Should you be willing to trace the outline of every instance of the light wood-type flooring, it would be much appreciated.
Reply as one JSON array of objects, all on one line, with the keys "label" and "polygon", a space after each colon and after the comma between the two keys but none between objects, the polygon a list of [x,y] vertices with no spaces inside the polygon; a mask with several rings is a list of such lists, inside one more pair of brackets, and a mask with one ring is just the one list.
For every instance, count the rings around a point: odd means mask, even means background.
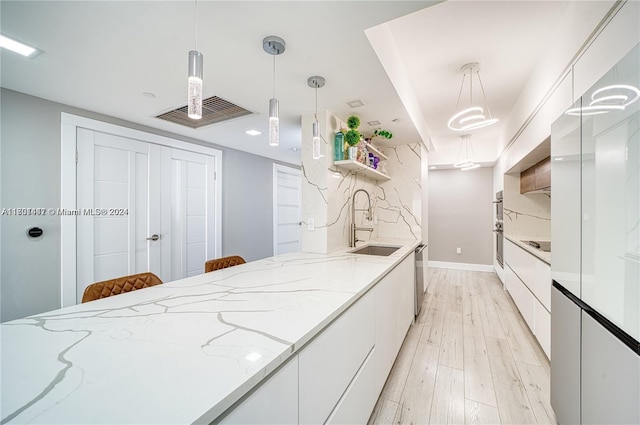
[{"label": "light wood-type flooring", "polygon": [[555,424],[556,420],[549,402],[551,365],[496,275],[492,273],[429,268],[429,285],[420,315],[410,329],[370,419],[368,424]]}]

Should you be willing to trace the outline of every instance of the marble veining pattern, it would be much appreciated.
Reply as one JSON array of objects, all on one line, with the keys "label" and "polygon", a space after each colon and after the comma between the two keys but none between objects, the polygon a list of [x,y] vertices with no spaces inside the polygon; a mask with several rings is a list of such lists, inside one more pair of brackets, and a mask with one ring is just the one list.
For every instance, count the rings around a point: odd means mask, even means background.
[{"label": "marble veining pattern", "polygon": [[504,195],[503,218],[505,234],[528,236],[550,237],[551,231],[551,193],[540,193],[520,194],[520,174],[504,174]]},{"label": "marble veining pattern", "polygon": [[[317,159],[312,158],[310,134],[305,128],[310,128],[314,118],[309,115],[302,118],[303,134],[302,163],[303,174],[302,193],[302,251],[307,252],[326,253],[341,249],[350,243],[351,204],[353,193],[359,189],[364,189],[369,193],[371,200],[373,220],[368,220],[364,211],[356,211],[356,227],[372,228],[372,232],[358,231],[357,238],[362,241],[384,237],[421,239],[421,151],[419,143],[384,148],[389,159],[385,161],[388,173],[391,177],[390,181],[378,182],[365,177],[359,173],[338,168],[333,164],[334,148],[332,143],[323,144],[324,157]],[[318,114],[321,132],[329,140],[333,140],[336,131],[347,125],[328,111],[324,111]],[[360,193],[355,201],[357,210],[366,209],[366,196]],[[311,217],[314,221],[314,230],[309,230],[307,225]]]},{"label": "marble veining pattern", "polygon": [[389,159],[387,163],[387,169],[392,178],[388,181],[383,182],[380,186],[381,192],[381,198],[378,203],[378,218],[379,222],[378,235],[382,237],[389,237],[393,235],[404,238],[421,239],[421,153],[419,144],[408,144],[392,147],[386,147],[385,151]]},{"label": "marble veining pattern", "polygon": [[106,423],[188,423],[213,420],[326,326],[412,250],[416,242],[393,240],[397,244],[404,244],[402,249],[387,258],[349,254],[345,250],[332,254],[287,254],[241,265],[6,323],[1,325],[2,353],[2,423],[93,423],[97,420]]}]

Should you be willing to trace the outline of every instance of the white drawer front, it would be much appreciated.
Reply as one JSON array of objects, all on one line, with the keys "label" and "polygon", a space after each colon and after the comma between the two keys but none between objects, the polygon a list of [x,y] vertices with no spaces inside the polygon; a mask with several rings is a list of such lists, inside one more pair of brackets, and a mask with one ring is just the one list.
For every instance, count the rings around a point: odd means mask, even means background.
[{"label": "white drawer front", "polygon": [[547,357],[550,358],[551,352],[550,353],[551,343],[551,315],[536,299],[535,304],[535,326],[534,333]]},{"label": "white drawer front", "polygon": [[367,358],[356,376],[341,399],[328,420],[326,424],[366,424],[375,406],[377,399],[377,394],[375,390],[375,364],[374,360],[375,352],[375,347]]},{"label": "white drawer front", "polygon": [[313,424],[324,423],[373,347],[375,342],[375,307],[373,293],[369,292],[348,309],[345,313],[330,325],[314,340],[299,353],[299,420],[301,424]]},{"label": "white drawer front", "polygon": [[529,290],[509,266],[510,265],[505,265],[504,269],[505,271],[505,285],[515,303],[530,329],[534,332],[534,306],[535,298]]},{"label": "white drawer front", "polygon": [[278,424],[282,425],[289,424],[296,424],[298,420],[298,357],[294,356],[280,369],[218,423],[223,424]]},{"label": "white drawer front", "polygon": [[550,266],[510,241],[505,240],[505,261],[525,284],[546,309],[550,312],[551,276]]}]

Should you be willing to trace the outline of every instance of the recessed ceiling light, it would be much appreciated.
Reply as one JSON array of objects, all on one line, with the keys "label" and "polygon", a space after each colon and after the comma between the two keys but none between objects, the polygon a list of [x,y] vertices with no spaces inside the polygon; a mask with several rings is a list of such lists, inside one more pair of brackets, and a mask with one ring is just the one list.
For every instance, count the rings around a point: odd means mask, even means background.
[{"label": "recessed ceiling light", "polygon": [[142,95],[148,98],[154,98],[156,97],[154,93],[148,92],[143,92]]},{"label": "recessed ceiling light", "polygon": [[41,51],[33,47],[27,45],[4,35],[0,34],[0,47],[10,50],[21,55],[29,58],[33,58],[38,55]]},{"label": "recessed ceiling light", "polygon": [[362,100],[356,99],[358,100],[355,100],[347,102],[347,103],[351,108],[355,108],[359,107],[364,106],[364,104]]},{"label": "recessed ceiling light", "polygon": [[370,121],[366,123],[370,126],[376,126],[381,124],[381,122],[377,120],[373,120],[375,121]]},{"label": "recessed ceiling light", "polygon": [[557,157],[553,159],[556,161],[561,161],[565,158],[561,157]]},{"label": "recessed ceiling light", "polygon": [[260,131],[254,130],[246,130],[245,133],[252,136],[256,136],[262,134]]}]

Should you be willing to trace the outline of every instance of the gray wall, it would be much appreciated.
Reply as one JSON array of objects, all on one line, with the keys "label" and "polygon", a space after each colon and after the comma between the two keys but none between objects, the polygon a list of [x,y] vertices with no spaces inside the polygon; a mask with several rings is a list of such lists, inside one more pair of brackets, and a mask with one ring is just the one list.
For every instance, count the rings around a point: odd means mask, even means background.
[{"label": "gray wall", "polygon": [[[484,167],[468,171],[452,170],[429,170],[428,187],[429,261],[436,261],[489,265],[493,264],[493,231],[494,226],[493,193],[493,177],[492,168]],[[456,247],[462,248],[462,254],[456,254]]]},{"label": "gray wall", "polygon": [[[222,196],[222,255],[240,255],[249,261],[273,255],[272,212],[272,174],[273,160],[192,139],[16,92],[2,88],[1,100],[0,208],[55,208],[60,207],[60,136],[61,132],[60,113],[66,112],[147,132],[216,148],[223,151]],[[53,216],[12,216],[3,215],[1,219],[0,320],[5,321],[54,309],[60,308],[60,218]],[[44,236],[37,241],[29,240],[25,233],[27,228],[36,225],[44,229]]]}]

